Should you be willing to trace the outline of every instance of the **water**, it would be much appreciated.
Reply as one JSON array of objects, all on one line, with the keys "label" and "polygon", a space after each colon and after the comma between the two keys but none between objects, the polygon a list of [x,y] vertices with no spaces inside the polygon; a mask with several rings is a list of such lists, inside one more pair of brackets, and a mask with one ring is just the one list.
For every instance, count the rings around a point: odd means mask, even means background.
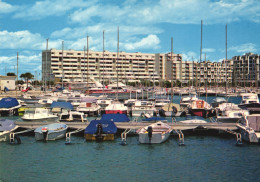
[{"label": "water", "polygon": [[229,137],[219,136],[185,136],[185,146],[178,146],[178,140],[177,136],[171,136],[168,141],[162,144],[150,145],[139,144],[138,140],[138,136],[132,136],[127,139],[128,144],[125,146],[120,145],[121,140],[117,137],[115,141],[99,143],[95,142],[85,142],[82,136],[72,136],[73,145],[65,145],[65,139],[47,142],[36,142],[33,136],[21,136],[22,145],[11,145],[1,142],[0,145],[0,181],[61,181],[136,181],[144,182],[149,181],[250,181],[258,181],[260,177],[259,173],[260,155],[259,156],[260,149],[259,145],[255,145],[243,144],[241,147],[235,146],[236,140],[234,136]]}]

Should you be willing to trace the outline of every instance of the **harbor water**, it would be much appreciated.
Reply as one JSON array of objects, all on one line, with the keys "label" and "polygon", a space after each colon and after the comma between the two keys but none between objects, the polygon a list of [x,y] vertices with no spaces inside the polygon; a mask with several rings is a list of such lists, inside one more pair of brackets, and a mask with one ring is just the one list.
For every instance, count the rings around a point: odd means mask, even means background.
[{"label": "harbor water", "polygon": [[[0,142],[0,181],[6,182],[13,181],[24,181],[28,182],[33,181],[138,181],[142,182],[151,181],[251,181],[257,181],[260,179],[259,172],[260,154],[259,156],[260,149],[259,145],[250,145],[245,143],[241,146],[235,146],[236,140],[235,136],[203,136],[197,135],[185,136],[185,146],[178,146],[178,136],[170,136],[169,140],[162,144],[149,145],[139,144],[138,140],[138,136],[130,136],[127,140],[128,144],[124,146],[120,145],[121,140],[118,136],[115,141],[98,143],[96,142],[86,142],[82,136],[72,136],[72,145],[65,145],[65,139],[55,141],[41,142],[35,141],[34,136],[25,135],[21,136],[22,144],[18,145],[11,145],[5,142]],[[235,98],[235,103],[239,102],[239,98]]]}]

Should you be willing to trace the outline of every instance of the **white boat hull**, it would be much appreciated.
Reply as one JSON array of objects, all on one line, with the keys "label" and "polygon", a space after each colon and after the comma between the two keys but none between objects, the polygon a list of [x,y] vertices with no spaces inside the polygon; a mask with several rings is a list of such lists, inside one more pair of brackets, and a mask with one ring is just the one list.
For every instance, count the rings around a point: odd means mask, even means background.
[{"label": "white boat hull", "polygon": [[139,142],[143,144],[149,144],[149,143],[153,144],[157,144],[165,142],[169,137],[170,135],[169,131],[168,133],[152,133],[151,141],[149,140],[148,133],[140,133],[139,136]]},{"label": "white boat hull", "polygon": [[248,130],[244,127],[238,126],[239,129],[241,134],[242,140],[243,140],[250,143],[259,143],[260,141],[260,133],[256,133],[255,131],[251,130],[250,131]]},{"label": "white boat hull", "polygon": [[53,116],[55,117],[44,117],[40,118],[34,117],[23,117],[21,118],[25,121],[53,121],[54,122],[58,120],[58,116]]},{"label": "white boat hull", "polygon": [[154,115],[154,110],[132,110],[132,116],[138,117],[144,115],[144,114],[148,114],[152,116]]},{"label": "white boat hull", "polygon": [[[55,140],[59,139],[64,138],[66,134],[66,130],[61,130],[63,131],[48,133],[46,139],[47,140]],[[35,138],[37,141],[40,140],[44,140],[44,137],[43,133],[41,133],[35,132]]]}]

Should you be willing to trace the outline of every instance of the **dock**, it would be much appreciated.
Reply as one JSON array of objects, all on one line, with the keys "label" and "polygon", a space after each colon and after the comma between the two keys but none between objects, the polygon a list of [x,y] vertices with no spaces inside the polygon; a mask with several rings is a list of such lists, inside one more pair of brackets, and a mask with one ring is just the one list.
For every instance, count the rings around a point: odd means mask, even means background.
[{"label": "dock", "polygon": [[[220,123],[216,122],[208,123],[188,123],[190,124],[184,123],[172,122],[167,124],[171,125],[172,133],[173,133],[177,134],[179,138],[179,145],[182,146],[184,145],[184,136],[183,131],[188,130],[198,131],[199,130],[211,130],[209,131],[214,130],[219,132],[220,133],[228,133],[236,136],[237,142],[237,144],[241,145],[242,143],[241,134],[236,132],[237,128],[235,123]],[[143,127],[150,125],[152,123],[146,122],[115,122],[115,126],[122,131],[121,136],[122,143],[120,144],[124,145],[127,144],[127,134],[131,132],[133,134],[137,134],[137,130]],[[66,144],[70,144],[71,142],[71,135],[80,132],[84,131],[85,129],[89,124],[89,122],[62,122],[66,124],[72,131],[66,133]],[[17,133],[13,133],[10,141],[14,141],[14,135],[16,134],[23,133],[28,131],[32,131],[38,127],[44,125],[50,124],[54,122],[15,122],[15,124],[20,128],[25,130]]]},{"label": "dock", "polygon": [[[236,124],[237,123],[219,123],[215,122],[211,123],[191,124],[178,123],[172,122],[173,123],[168,123],[172,128],[174,130],[189,130],[198,128],[198,127],[206,129],[223,130],[223,131],[228,130],[229,130],[233,131],[237,129]],[[116,125],[118,129],[126,130],[127,129],[139,129],[146,126],[152,124],[148,122],[115,122],[115,126]],[[35,129],[40,126],[50,124],[54,122],[15,122],[15,124],[21,128],[28,129]],[[71,129],[84,129],[88,126],[89,122],[62,122],[65,123]]]}]

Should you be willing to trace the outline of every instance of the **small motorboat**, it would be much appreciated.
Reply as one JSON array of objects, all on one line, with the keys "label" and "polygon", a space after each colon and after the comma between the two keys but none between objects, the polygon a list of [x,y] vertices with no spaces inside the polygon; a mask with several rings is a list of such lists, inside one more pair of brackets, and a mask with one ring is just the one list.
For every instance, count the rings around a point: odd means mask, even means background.
[{"label": "small motorboat", "polygon": [[157,122],[148,126],[142,128],[137,131],[137,132],[139,136],[139,142],[143,144],[144,143],[151,144],[162,143],[168,139],[170,135],[171,130],[172,132],[171,126],[170,126],[166,123],[160,121],[158,122]]},{"label": "small motorboat", "polygon": [[10,133],[17,129],[19,127],[17,126],[16,126],[13,120],[1,119],[0,122],[0,142],[5,141],[9,141],[10,137]]},{"label": "small motorboat", "polygon": [[18,113],[18,108],[22,107],[21,106],[17,99],[16,98],[8,97],[6,98],[2,98],[0,101],[0,116],[16,116],[20,115]]},{"label": "small motorboat", "polygon": [[122,114],[127,114],[127,107],[123,104],[117,101],[115,101],[113,102],[105,108],[105,114],[119,114],[117,113]]},{"label": "small motorboat", "polygon": [[216,114],[215,110],[213,110],[211,106],[206,101],[202,100],[196,100],[194,101],[193,101],[189,107],[189,113],[193,116],[198,116],[206,118],[209,117],[215,116]]},{"label": "small motorboat", "polygon": [[240,109],[238,110],[226,110],[221,113],[221,115],[217,115],[217,122],[230,123],[235,123],[239,120],[244,116],[249,115],[249,111],[247,110]]},{"label": "small motorboat", "polygon": [[48,109],[44,108],[37,108],[33,109],[29,109],[25,110],[24,116],[20,117],[24,120],[27,121],[56,121],[58,118],[58,116],[54,114],[51,113]]},{"label": "small motorboat", "polygon": [[88,126],[86,128],[84,132],[85,138],[88,141],[110,141],[114,140],[116,132],[117,132],[117,128],[113,121],[101,119],[102,120],[92,120]]},{"label": "small motorboat", "polygon": [[55,140],[60,139],[65,137],[68,126],[66,124],[60,123],[54,123],[52,124],[44,125],[39,127],[34,130],[35,135],[35,139],[38,140]]},{"label": "small motorboat", "polygon": [[84,113],[76,111],[72,111],[68,110],[68,111],[65,110],[60,114],[59,121],[64,122],[83,122],[87,121],[87,118],[85,118]]},{"label": "small motorboat", "polygon": [[152,116],[153,116],[155,112],[156,114],[156,109],[153,101],[142,101],[138,100],[133,104],[135,105],[132,105],[131,111],[131,115],[136,117],[145,116],[145,114],[148,114]]},{"label": "small motorboat", "polygon": [[100,109],[101,107],[95,103],[87,102],[81,102],[77,108],[77,111],[80,112],[81,112],[88,116],[98,116],[100,112]]},{"label": "small motorboat", "polygon": [[241,134],[243,140],[252,143],[260,143],[260,114],[254,114],[252,115],[248,115],[243,117],[237,125],[237,128],[240,130]]}]

